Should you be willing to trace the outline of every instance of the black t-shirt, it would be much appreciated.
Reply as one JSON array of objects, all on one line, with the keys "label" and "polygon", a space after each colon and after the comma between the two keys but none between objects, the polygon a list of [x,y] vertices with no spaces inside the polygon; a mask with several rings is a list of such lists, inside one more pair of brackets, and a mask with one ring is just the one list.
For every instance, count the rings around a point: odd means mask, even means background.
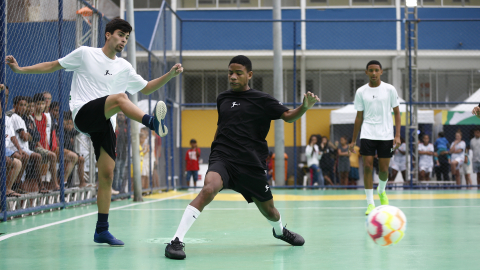
[{"label": "black t-shirt", "polygon": [[26,114],[22,116],[23,121],[24,120],[27,130],[28,133],[32,136],[32,140],[30,141],[29,142],[29,149],[33,151],[36,147],[36,145],[40,140],[41,137],[36,126],[35,121],[34,121],[32,116]]},{"label": "black t-shirt", "polygon": [[272,120],[280,119],[283,113],[289,109],[276,99],[266,93],[253,89],[245,91],[237,92],[232,90],[228,90],[220,94],[217,98],[218,121],[217,124],[217,137],[213,142],[211,148],[211,157],[218,157],[224,160],[237,164],[259,167],[266,170],[266,159],[268,155],[268,147],[266,139],[270,126]]}]

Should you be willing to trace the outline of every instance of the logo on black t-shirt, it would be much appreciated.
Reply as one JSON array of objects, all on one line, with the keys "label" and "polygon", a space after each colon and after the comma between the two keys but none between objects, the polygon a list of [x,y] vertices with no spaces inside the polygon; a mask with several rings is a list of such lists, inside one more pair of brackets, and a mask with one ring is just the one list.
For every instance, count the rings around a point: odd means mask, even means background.
[{"label": "logo on black t-shirt", "polygon": [[266,190],[265,192],[268,192],[269,188],[269,186],[267,185],[265,186]]},{"label": "logo on black t-shirt", "polygon": [[113,75],[109,73],[109,70],[106,70],[106,74],[105,72],[104,76],[109,75]]},{"label": "logo on black t-shirt", "polygon": [[232,102],[232,107],[230,108],[233,108],[235,106],[240,106],[240,103],[237,104],[236,102]]}]

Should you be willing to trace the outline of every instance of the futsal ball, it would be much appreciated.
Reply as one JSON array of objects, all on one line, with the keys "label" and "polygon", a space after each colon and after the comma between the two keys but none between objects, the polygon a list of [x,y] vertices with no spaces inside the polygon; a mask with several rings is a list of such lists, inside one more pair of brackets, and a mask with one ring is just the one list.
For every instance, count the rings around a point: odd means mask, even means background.
[{"label": "futsal ball", "polygon": [[402,211],[398,208],[394,206],[387,205],[383,205],[374,209],[368,216],[366,222],[366,226],[367,232],[376,244],[383,246],[387,246],[397,244],[404,236],[405,230],[406,232],[407,221],[406,217]]}]

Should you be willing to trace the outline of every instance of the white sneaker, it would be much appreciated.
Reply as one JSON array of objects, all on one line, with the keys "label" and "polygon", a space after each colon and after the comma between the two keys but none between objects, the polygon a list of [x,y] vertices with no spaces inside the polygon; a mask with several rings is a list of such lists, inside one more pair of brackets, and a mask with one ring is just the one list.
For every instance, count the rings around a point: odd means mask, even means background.
[{"label": "white sneaker", "polygon": [[113,195],[117,195],[121,192],[114,190],[112,187],[111,192],[111,194]]},{"label": "white sneaker", "polygon": [[168,129],[165,124],[164,121],[167,112],[167,108],[164,102],[162,101],[158,101],[154,109],[154,124],[155,132],[161,137],[165,137],[168,133]]}]

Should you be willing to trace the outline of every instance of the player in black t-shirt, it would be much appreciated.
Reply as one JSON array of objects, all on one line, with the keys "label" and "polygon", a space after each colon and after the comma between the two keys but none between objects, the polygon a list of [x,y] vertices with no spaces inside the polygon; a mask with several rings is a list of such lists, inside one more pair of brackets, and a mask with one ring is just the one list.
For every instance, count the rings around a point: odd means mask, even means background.
[{"label": "player in black t-shirt", "polygon": [[301,246],[305,242],[302,236],[290,231],[283,227],[280,215],[274,205],[272,194],[267,181],[267,174],[266,159],[268,155],[268,146],[265,140],[270,128],[271,120],[281,119],[290,123],[298,119],[320,99],[310,92],[305,95],[302,106],[291,110],[286,107],[280,102],[266,93],[252,89],[247,84],[253,75],[251,62],[247,57],[239,55],[230,60],[228,75],[231,89],[220,94],[217,98],[218,121],[216,134],[212,144],[208,170],[205,179],[205,184],[198,196],[187,206],[177,231],[171,242],[166,247],[165,256],[172,259],[185,259],[183,238],[188,230],[206,206],[213,200],[217,193],[223,189],[232,189],[242,194],[248,203],[254,202],[273,227],[273,236],[295,246]]}]

